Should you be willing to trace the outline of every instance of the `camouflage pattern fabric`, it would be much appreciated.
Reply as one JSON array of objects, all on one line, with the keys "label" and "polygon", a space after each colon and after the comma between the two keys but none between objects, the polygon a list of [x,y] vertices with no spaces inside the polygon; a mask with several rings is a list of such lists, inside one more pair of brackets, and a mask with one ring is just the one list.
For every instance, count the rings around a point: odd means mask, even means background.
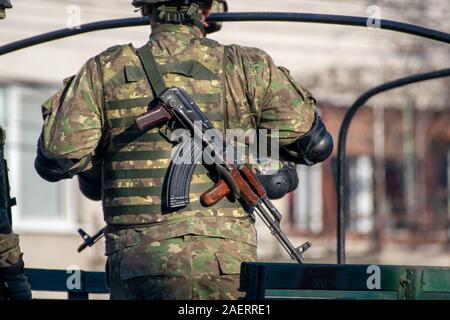
[{"label": "camouflage pattern fabric", "polygon": [[245,243],[219,238],[185,235],[187,236],[161,241],[152,242],[146,245],[141,244],[112,254],[108,257],[109,269],[109,282],[112,299],[129,299],[138,300],[142,299],[173,300],[225,300],[242,298],[242,293],[238,292],[240,267],[241,263],[245,261],[249,262],[256,261],[256,247]]},{"label": "camouflage pattern fabric", "polygon": [[7,173],[4,164],[4,145],[6,138],[5,132],[0,125],[0,268],[9,267],[16,264],[20,257],[19,236],[13,233],[12,232],[9,220],[7,215],[8,201],[6,197],[7,193],[6,176]]},{"label": "camouflage pattern fabric", "polygon": [[223,0],[214,0],[211,7],[211,12],[214,13],[221,13],[225,12],[224,3],[223,5]]},{"label": "camouflage pattern fabric", "polygon": [[[198,299],[236,297],[238,273],[217,272],[221,267],[227,269],[227,260],[234,261],[236,252],[251,252],[256,245],[256,233],[252,219],[240,206],[225,199],[214,208],[202,208],[198,197],[213,184],[200,165],[192,179],[190,207],[173,213],[163,212],[161,200],[164,175],[170,162],[171,145],[161,135],[163,128],[140,134],[134,126],[134,117],[144,112],[154,96],[133,46],[123,45],[113,47],[89,60],[76,76],[68,78],[62,88],[43,105],[44,121],[42,147],[47,155],[78,160],[78,166],[92,159],[101,159],[103,163],[103,206],[106,224],[106,253],[110,258],[112,298],[166,298],[189,297]],[[199,29],[185,25],[157,24],[153,26],[149,43],[163,74],[167,85],[183,87],[191,95],[217,128],[266,129],[280,129],[280,145],[287,145],[310,130],[314,119],[315,100],[307,91],[295,82],[286,69],[278,68],[271,58],[262,50],[234,45],[224,46],[203,36]],[[182,250],[184,261],[197,261],[192,252],[201,252],[210,262],[198,270],[199,264],[189,265],[191,269],[181,268],[180,282],[190,282],[192,272],[212,273],[198,281],[197,293],[193,289],[177,294],[180,286],[169,269],[155,279],[152,270],[165,260],[169,266],[170,259],[177,259],[167,249],[171,246]],[[242,256],[243,261],[253,261],[256,257],[251,254]],[[159,252],[162,260],[152,259],[153,252]],[[217,251],[208,248],[207,243],[215,243]],[[226,243],[233,243],[234,249],[227,250]],[[228,280],[218,285],[221,275]],[[160,249],[154,247],[155,242],[163,244]],[[162,291],[161,295],[155,295],[154,291]],[[224,292],[217,288],[224,285]],[[92,168],[91,163],[84,170]],[[222,258],[222,265],[216,253]],[[210,291],[219,293],[211,295]]]},{"label": "camouflage pattern fabric", "polygon": [[187,218],[180,215],[179,219],[174,219],[159,223],[152,224],[133,227],[119,227],[112,225],[108,225],[105,232],[106,246],[106,254],[109,255],[114,252],[118,251],[141,244],[145,245],[156,241],[160,241],[178,237],[183,235],[190,234],[209,236],[209,237],[230,239],[251,245],[256,246],[257,242],[256,234],[252,220],[247,217],[234,218],[228,217],[203,217]]},{"label": "camouflage pattern fabric", "polygon": [[[225,101],[225,120],[228,128],[260,128],[280,130],[280,145],[287,145],[310,130],[314,120],[315,100],[307,90],[294,81],[286,69],[277,67],[271,58],[263,50],[232,45],[227,52],[224,63]],[[107,139],[103,132],[107,125],[103,101],[102,76],[99,72],[98,58],[91,58],[75,77],[70,79],[60,91],[43,105],[44,125],[44,147],[47,154],[51,156],[83,160],[90,155],[95,154],[100,143]],[[193,39],[201,36],[201,32],[188,26],[164,24],[154,28],[150,41],[155,56],[173,56],[183,52]],[[134,87],[134,92],[128,92],[123,94],[136,96],[149,89],[145,80]],[[112,48],[101,55],[106,58],[112,54],[119,55],[123,53]],[[118,72],[106,61],[106,66],[111,68],[109,78]],[[199,52],[198,54],[208,55],[207,53]]]},{"label": "camouflage pattern fabric", "polygon": [[13,232],[8,234],[0,234],[0,268],[10,267],[14,265],[19,261],[21,254],[19,243],[19,236]]}]

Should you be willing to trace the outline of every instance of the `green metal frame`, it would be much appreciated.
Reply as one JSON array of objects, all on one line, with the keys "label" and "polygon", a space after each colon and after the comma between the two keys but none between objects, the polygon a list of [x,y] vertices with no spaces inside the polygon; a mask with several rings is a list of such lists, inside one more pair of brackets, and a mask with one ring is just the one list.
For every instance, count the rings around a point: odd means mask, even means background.
[{"label": "green metal frame", "polygon": [[367,283],[372,274],[369,269],[370,265],[335,265],[313,264],[277,263],[243,263],[241,269],[241,277],[240,290],[246,293],[245,299],[250,300],[277,299],[387,299],[410,300],[428,300],[432,299],[445,300],[450,300],[450,268],[434,267],[399,266],[389,266],[375,265],[379,268],[380,286],[376,289],[370,289]]},{"label": "green metal frame", "polygon": [[[450,300],[450,268],[438,267],[399,266],[376,265],[379,269],[380,289],[369,289],[367,284],[369,277],[373,274],[367,269],[372,265],[342,265],[279,263],[243,263],[241,268],[240,291],[245,292],[245,300],[284,299],[339,299],[380,300]],[[63,270],[25,269],[25,271],[33,291],[68,292],[68,300],[88,300],[90,294],[109,294],[105,279],[105,272],[90,272],[80,271],[80,284],[78,288],[69,289],[68,282],[73,273]]]}]

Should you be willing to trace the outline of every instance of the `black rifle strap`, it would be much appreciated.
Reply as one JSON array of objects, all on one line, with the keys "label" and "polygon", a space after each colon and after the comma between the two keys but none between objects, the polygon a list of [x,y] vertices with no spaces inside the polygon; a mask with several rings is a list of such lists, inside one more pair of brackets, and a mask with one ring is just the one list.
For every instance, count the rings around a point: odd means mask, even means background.
[{"label": "black rifle strap", "polygon": [[147,77],[156,97],[157,97],[167,88],[161,72],[156,61],[151,49],[150,45],[148,43],[136,51],[140,59]]}]

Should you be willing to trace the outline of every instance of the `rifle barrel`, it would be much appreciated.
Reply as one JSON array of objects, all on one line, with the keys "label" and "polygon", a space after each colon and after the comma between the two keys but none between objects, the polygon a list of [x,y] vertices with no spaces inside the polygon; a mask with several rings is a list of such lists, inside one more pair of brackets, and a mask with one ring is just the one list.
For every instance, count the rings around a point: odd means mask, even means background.
[{"label": "rifle barrel", "polygon": [[295,248],[281,229],[279,222],[274,220],[270,218],[271,214],[267,212],[267,210],[262,204],[256,205],[256,210],[258,214],[263,221],[271,231],[274,236],[278,239],[280,243],[293,260],[294,258],[299,263],[303,263],[304,258],[299,250]]}]

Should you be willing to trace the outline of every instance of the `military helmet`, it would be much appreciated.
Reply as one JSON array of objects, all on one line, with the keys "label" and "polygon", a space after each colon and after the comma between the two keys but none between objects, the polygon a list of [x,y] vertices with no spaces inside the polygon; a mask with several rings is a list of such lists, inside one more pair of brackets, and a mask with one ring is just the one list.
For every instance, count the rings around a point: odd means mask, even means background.
[{"label": "military helmet", "polygon": [[168,2],[178,2],[181,4],[185,4],[185,5],[189,4],[193,2],[206,2],[209,0],[133,0],[132,3],[135,7],[140,7],[144,5],[152,4],[156,4]]},{"label": "military helmet", "polygon": [[[228,5],[226,0],[213,0],[213,4],[211,9],[211,13],[224,13],[228,12]],[[209,22],[209,26],[207,27],[206,28],[206,32],[209,34],[219,31],[222,29],[222,22]]]},{"label": "military helmet", "polygon": [[0,19],[4,19],[6,16],[5,10],[7,9],[11,9],[12,8],[12,4],[11,4],[10,0],[0,0]]},{"label": "military helmet", "polygon": [[[194,21],[197,26],[205,32],[209,34],[221,30],[222,26],[222,22],[210,22],[208,26],[206,27],[197,22],[202,19],[201,8],[197,5],[199,4],[207,2],[211,4],[211,13],[219,13],[228,12],[228,5],[226,0],[133,0],[132,5],[141,9],[143,15],[149,15],[149,12],[143,9],[147,5],[154,5],[155,7],[153,15],[158,17],[158,19],[166,22],[177,23],[184,21]],[[164,5],[169,2],[177,4],[181,6],[185,5],[186,7],[190,6],[186,12],[181,12],[175,9],[169,9]],[[158,5],[162,5],[159,8]]]},{"label": "military helmet", "polygon": [[10,0],[0,0],[0,7],[4,7],[5,8],[10,9],[12,8],[12,4],[11,4]]}]

